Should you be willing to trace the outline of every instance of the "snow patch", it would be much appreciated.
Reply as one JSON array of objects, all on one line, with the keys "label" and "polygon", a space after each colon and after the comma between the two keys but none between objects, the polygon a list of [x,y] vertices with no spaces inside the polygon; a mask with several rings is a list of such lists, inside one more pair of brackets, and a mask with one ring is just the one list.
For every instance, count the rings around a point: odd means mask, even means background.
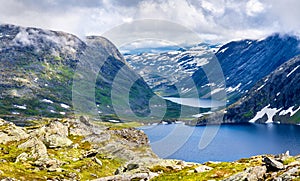
[{"label": "snow patch", "polygon": [[54,102],[50,100],[46,99],[43,99],[42,102],[53,104]]},{"label": "snow patch", "polygon": [[280,116],[287,115],[289,113],[290,113],[290,117],[291,117],[295,114],[300,110],[300,107],[297,109],[293,111],[294,107],[293,105],[291,108],[290,106],[290,108],[286,110],[282,110],[279,114]]},{"label": "snow patch", "polygon": [[223,88],[217,88],[211,91],[211,95],[215,94],[225,89]]},{"label": "snow patch", "polygon": [[239,89],[242,84],[240,83],[235,87],[231,87],[227,88],[227,92],[233,92]]},{"label": "snow patch", "polygon": [[59,105],[63,108],[68,109],[70,108],[70,106],[63,103],[62,103]]},{"label": "snow patch", "polygon": [[261,90],[265,85],[264,83],[263,85],[262,85],[257,89],[255,90],[257,91]]},{"label": "snow patch", "polygon": [[67,113],[63,112],[58,112],[62,115],[65,115]]},{"label": "snow patch", "polygon": [[225,47],[227,48],[224,48],[219,51],[220,53],[224,53],[229,47]]},{"label": "snow patch", "polygon": [[12,105],[16,108],[26,110],[27,109],[26,105],[21,106],[19,105]]},{"label": "snow patch", "polygon": [[197,118],[199,118],[203,116],[203,114],[194,114],[196,115],[192,115],[192,117]]},{"label": "snow patch", "polygon": [[276,108],[270,108],[270,104],[268,105],[258,112],[257,111],[256,116],[249,121],[251,123],[255,123],[258,119],[262,118],[265,114],[267,115],[268,119],[265,123],[273,123],[273,118],[276,114],[278,112],[283,108],[278,109]]},{"label": "snow patch", "polygon": [[297,67],[295,67],[289,74],[288,73],[286,77],[288,77],[296,71],[300,66],[299,64]]}]

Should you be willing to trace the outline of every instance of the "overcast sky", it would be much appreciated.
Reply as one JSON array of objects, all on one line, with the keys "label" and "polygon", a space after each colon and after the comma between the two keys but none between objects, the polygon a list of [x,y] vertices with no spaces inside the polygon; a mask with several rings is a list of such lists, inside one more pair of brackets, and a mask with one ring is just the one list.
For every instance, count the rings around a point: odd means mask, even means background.
[{"label": "overcast sky", "polygon": [[100,35],[114,27],[124,23],[142,19],[157,19],[170,21],[184,26],[194,31],[206,39],[216,42],[227,42],[234,39],[253,38],[261,38],[275,32],[300,34],[300,0],[0,0],[0,23],[5,23],[26,26],[31,26],[55,30],[59,30],[72,33],[80,37],[93,34]]}]

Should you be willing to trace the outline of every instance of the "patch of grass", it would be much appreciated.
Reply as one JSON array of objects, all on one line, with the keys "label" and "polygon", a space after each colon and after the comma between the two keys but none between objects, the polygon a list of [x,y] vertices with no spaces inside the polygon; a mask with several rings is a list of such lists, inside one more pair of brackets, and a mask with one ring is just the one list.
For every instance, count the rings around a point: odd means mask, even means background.
[{"label": "patch of grass", "polygon": [[297,112],[297,113],[292,116],[289,120],[289,122],[294,123],[295,124],[300,123],[300,111]]},{"label": "patch of grass", "polygon": [[297,160],[293,157],[291,157],[286,159],[283,161],[284,166],[285,165],[287,165]]},{"label": "patch of grass", "polygon": [[206,172],[200,173],[194,173],[193,171],[194,167],[186,168],[180,171],[172,170],[158,166],[151,168],[154,171],[162,171],[163,173],[157,177],[156,177],[151,180],[156,181],[166,181],[170,180],[171,181],[175,180],[196,181],[217,180],[221,180],[230,176],[234,174],[242,171],[250,165],[259,165],[259,163],[257,162],[252,162],[249,160],[243,160],[240,162],[235,162],[231,163],[229,162],[213,163],[207,162],[209,163],[205,163],[205,165],[213,168],[212,170]]},{"label": "patch of grass", "polygon": [[97,124],[109,127],[109,129],[116,130],[118,129],[133,128],[141,127],[143,124],[139,122],[131,122],[119,123],[103,122],[96,122],[96,124]]}]

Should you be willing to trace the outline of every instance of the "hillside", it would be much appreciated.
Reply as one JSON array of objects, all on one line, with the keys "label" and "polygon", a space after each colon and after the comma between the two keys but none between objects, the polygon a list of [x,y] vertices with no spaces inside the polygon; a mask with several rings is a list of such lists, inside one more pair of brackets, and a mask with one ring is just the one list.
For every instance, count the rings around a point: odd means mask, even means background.
[{"label": "hillside", "polygon": [[287,62],[281,65],[274,71],[269,75],[265,77],[261,80],[240,100],[236,103],[229,107],[225,116],[225,122],[246,122],[273,123],[271,122],[280,123],[287,123],[298,124],[300,121],[299,117],[300,103],[300,60],[300,56],[296,56]]},{"label": "hillside", "polygon": [[[134,73],[126,64],[122,56],[113,44],[103,37],[98,37],[92,36],[87,38],[86,43],[75,36],[67,33],[40,29],[36,28],[28,28],[11,25],[0,25],[0,117],[12,120],[19,117],[21,119],[25,116],[38,116],[55,117],[72,116],[74,109],[73,104],[78,104],[72,101],[73,79],[76,71],[76,78],[80,77],[87,80],[86,84],[82,84],[83,90],[74,90],[86,96],[76,95],[88,102],[85,106],[92,105],[96,110],[96,114],[100,113],[104,115],[115,113],[112,106],[111,95],[112,85],[114,77],[121,68],[124,70],[123,76],[134,83],[130,90],[130,101],[133,112],[139,115],[149,114],[148,101],[153,95],[153,93],[141,77]],[[129,86],[128,84],[118,84],[118,88]],[[82,69],[79,73],[77,68],[81,65],[85,65]],[[80,109],[80,105],[75,105],[79,111],[86,111]],[[86,75],[92,75],[92,78]]]}]

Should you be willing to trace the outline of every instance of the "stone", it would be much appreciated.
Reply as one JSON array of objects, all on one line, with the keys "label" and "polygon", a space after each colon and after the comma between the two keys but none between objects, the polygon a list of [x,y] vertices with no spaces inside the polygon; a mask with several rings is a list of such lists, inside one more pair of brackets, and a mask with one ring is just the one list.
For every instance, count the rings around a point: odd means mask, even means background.
[{"label": "stone", "polygon": [[266,164],[268,171],[276,171],[284,169],[284,165],[280,162],[275,160],[275,159],[268,157],[264,157],[263,162]]},{"label": "stone", "polygon": [[127,168],[127,171],[129,171],[139,168],[139,164],[133,163],[129,163],[131,164],[128,164],[126,168]]},{"label": "stone", "polygon": [[292,180],[296,178],[297,174],[299,171],[299,167],[297,166],[298,167],[293,167],[287,170],[283,173],[274,179],[279,180],[284,180],[284,181],[288,180]]},{"label": "stone", "polygon": [[35,137],[31,138],[25,142],[19,145],[18,148],[22,148],[24,149],[29,148],[31,149],[31,153],[30,157],[36,159],[46,157],[48,157],[47,150],[46,146],[44,145],[42,141],[41,141]]},{"label": "stone", "polygon": [[73,142],[68,138],[64,136],[60,136],[59,134],[52,134],[54,135],[46,136],[45,139],[46,140],[44,140],[47,147],[52,148],[67,147],[71,145],[72,145]]},{"label": "stone", "polygon": [[101,161],[102,160],[97,159],[99,158],[93,157],[92,160],[96,163],[101,166],[103,165]]},{"label": "stone", "polygon": [[83,155],[84,158],[88,158],[96,156],[98,153],[98,151],[94,149],[92,149],[90,150],[85,152]]},{"label": "stone", "polygon": [[52,121],[47,125],[45,125],[46,130],[47,134],[51,134],[49,135],[55,134],[66,137],[68,136],[68,127],[66,126],[62,123],[58,121]]},{"label": "stone", "polygon": [[203,165],[196,167],[194,170],[195,173],[200,173],[209,171],[213,169],[212,167],[204,166],[206,165]]},{"label": "stone", "polygon": [[26,139],[29,137],[29,133],[28,135],[23,128],[17,126],[12,123],[5,121],[2,119],[0,123],[1,124],[0,137],[0,144],[6,144],[7,142],[18,141]]},{"label": "stone", "polygon": [[258,166],[254,167],[251,167],[246,169],[246,170],[233,175],[226,179],[223,180],[225,181],[259,181],[264,180],[264,177],[267,171],[267,168],[264,166]]},{"label": "stone", "polygon": [[23,162],[27,161],[27,160],[29,157],[30,156],[26,153],[24,152],[22,153],[18,156],[17,157],[15,162],[17,163],[18,162]]}]

